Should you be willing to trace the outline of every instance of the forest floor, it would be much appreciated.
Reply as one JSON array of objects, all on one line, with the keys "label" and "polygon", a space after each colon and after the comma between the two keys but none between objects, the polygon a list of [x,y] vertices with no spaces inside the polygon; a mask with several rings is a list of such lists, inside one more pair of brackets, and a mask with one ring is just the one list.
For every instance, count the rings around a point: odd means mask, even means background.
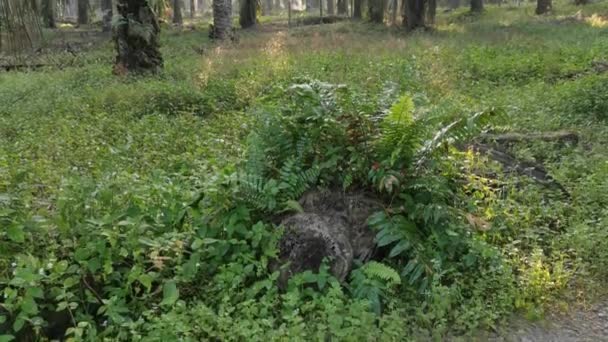
[{"label": "forest floor", "polygon": [[[537,341],[608,341],[608,305],[605,300],[608,272],[608,1],[597,1],[581,8],[555,1],[553,14],[535,17],[533,5],[490,7],[480,16],[470,16],[465,9],[439,13],[434,30],[407,34],[401,28],[353,22],[287,28],[285,18],[263,18],[258,29],[239,31],[237,41],[218,44],[208,41],[208,21],[189,22],[183,29],[164,27],[161,42],[165,66],[159,75],[120,78],[111,74],[114,52],[110,39],[92,30],[65,28],[50,33],[50,42],[23,60],[33,66],[0,73],[0,224],[10,228],[0,231],[0,327],[46,327],[44,313],[69,310],[69,335],[112,340],[244,340],[398,340],[444,340],[457,335],[456,340]],[[578,142],[533,141],[512,143],[505,149],[518,159],[538,163],[566,190],[561,192],[523,177],[501,175],[485,179],[466,172],[484,167],[488,160],[452,150],[428,187],[441,190],[448,172],[463,172],[467,184],[449,182],[450,225],[439,225],[409,256],[409,261],[431,255],[432,262],[423,270],[426,288],[404,276],[399,287],[368,278],[314,292],[301,284],[285,294],[278,291],[266,262],[274,255],[277,233],[272,221],[238,199],[239,189],[233,188],[235,171],[251,165],[249,158],[257,145],[285,135],[285,130],[263,131],[260,117],[277,118],[294,109],[310,109],[309,117],[332,115],[306,101],[294,106],[285,98],[294,85],[304,87],[338,85],[347,100],[337,122],[360,115],[364,121],[386,111],[401,98],[411,98],[415,120],[426,117],[433,130],[478,112],[497,110],[504,118],[491,125],[495,132],[539,133],[566,130],[577,134]],[[372,282],[372,294],[382,293],[382,314],[370,311],[370,301],[352,288]],[[352,168],[363,167],[361,185],[378,166],[356,154]],[[406,275],[408,260],[386,257],[384,269]],[[325,171],[347,189],[352,175],[337,174]],[[273,204],[276,180],[270,178],[265,199]],[[207,195],[197,208],[187,206],[203,190]],[[273,153],[261,154],[270,163],[279,157]],[[308,120],[285,121],[299,128]],[[330,283],[320,275],[314,286]]]}]

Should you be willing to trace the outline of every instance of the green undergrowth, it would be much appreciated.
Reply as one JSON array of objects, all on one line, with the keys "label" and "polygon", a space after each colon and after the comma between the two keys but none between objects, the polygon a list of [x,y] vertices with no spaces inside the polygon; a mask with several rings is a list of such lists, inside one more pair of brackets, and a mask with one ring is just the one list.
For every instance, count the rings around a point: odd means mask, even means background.
[{"label": "green undergrowth", "polygon": [[[63,54],[55,57],[64,67],[0,74],[0,317],[0,341],[61,338],[64,333],[72,340],[183,341],[216,340],[441,340],[459,335],[465,340],[481,329],[491,329],[515,311],[539,319],[548,310],[560,310],[592,297],[592,290],[602,288],[608,274],[608,162],[608,74],[595,67],[608,59],[608,28],[600,21],[571,21],[562,19],[579,9],[560,3],[553,15],[537,18],[528,4],[519,8],[489,7],[483,15],[471,18],[460,11],[439,14],[435,31],[410,34],[370,24],[349,22],[289,29],[276,22],[273,30],[240,33],[239,42],[218,46],[208,41],[207,32],[166,30],[162,39],[165,70],[157,76],[117,78],[111,74],[112,46],[106,43],[69,60]],[[386,205],[369,219],[378,248],[373,262],[357,264],[344,284],[331,277],[326,267],[294,276],[285,290],[278,289],[275,262],[281,231],[276,218],[301,210],[296,199],[313,187],[343,191],[372,190]],[[532,132],[571,130],[579,134],[579,143],[545,142],[516,143],[507,150],[519,159],[541,163],[564,190],[536,183],[527,177],[503,174],[499,165],[482,156],[454,148],[486,130]],[[606,3],[598,2],[583,8],[584,16],[607,15]]]}]

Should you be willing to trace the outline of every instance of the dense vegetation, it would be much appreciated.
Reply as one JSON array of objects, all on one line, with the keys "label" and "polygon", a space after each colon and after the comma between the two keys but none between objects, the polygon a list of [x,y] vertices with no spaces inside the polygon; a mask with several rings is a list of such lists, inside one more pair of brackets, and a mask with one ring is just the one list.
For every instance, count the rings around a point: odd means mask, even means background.
[{"label": "dense vegetation", "polygon": [[[208,40],[205,23],[191,32],[165,28],[160,41],[165,67],[158,75],[116,77],[112,73],[114,50],[109,42],[78,55],[58,53],[51,58],[65,67],[0,74],[0,323],[0,342],[34,335],[60,338],[64,331],[72,340],[185,341],[212,340],[404,340],[469,336],[491,328],[516,310],[537,319],[547,310],[563,310],[602,292],[608,272],[608,74],[593,66],[608,60],[608,4],[602,1],[582,8],[582,17],[570,17],[579,8],[561,3],[550,16],[534,17],[531,4],[516,8],[487,6],[482,14],[472,16],[464,10],[438,14],[433,31],[410,33],[358,22],[291,28],[271,22],[266,30],[240,32],[239,42],[216,45]],[[387,207],[370,218],[370,226],[377,231],[375,260],[356,267],[343,285],[329,275],[327,267],[293,276],[284,292],[276,286],[278,272],[272,266],[282,232],[276,217],[298,210],[297,198],[314,187],[343,191],[373,190]],[[502,173],[500,166],[483,155],[456,148],[489,128],[494,131],[539,132],[567,129],[579,133],[579,143],[537,142],[512,144],[508,151],[519,158],[542,163],[564,191],[519,175]]]}]

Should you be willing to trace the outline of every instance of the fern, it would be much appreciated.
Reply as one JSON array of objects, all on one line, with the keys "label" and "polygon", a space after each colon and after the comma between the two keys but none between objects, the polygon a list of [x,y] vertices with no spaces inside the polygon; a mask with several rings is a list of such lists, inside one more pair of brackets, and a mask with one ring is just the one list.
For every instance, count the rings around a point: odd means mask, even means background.
[{"label": "fern", "polygon": [[412,100],[408,95],[403,95],[391,108],[389,112],[384,118],[381,124],[381,129],[379,143],[379,152],[381,159],[386,161],[389,167],[401,167],[409,164],[413,157],[422,140],[423,131],[414,119],[413,115],[414,109],[414,104]]},{"label": "fern", "polygon": [[[303,170],[295,158],[289,158],[279,171],[278,178],[267,178],[262,174],[246,173],[239,176],[239,192],[245,201],[260,211],[273,211],[277,209],[283,210],[288,209],[298,209],[294,205],[294,201],[303,195],[306,190],[315,185],[320,174],[319,168],[315,166],[311,168]],[[279,204],[283,207],[278,208]]]},{"label": "fern", "polygon": [[381,263],[374,261],[370,261],[363,266],[363,271],[368,278],[374,278],[383,281],[389,285],[397,285],[401,284],[401,279],[399,273],[391,267]]}]

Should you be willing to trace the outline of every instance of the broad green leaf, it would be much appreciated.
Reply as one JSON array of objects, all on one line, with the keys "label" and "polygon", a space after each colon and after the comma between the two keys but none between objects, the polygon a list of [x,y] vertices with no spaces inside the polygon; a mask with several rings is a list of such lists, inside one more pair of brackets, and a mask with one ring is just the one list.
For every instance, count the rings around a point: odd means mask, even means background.
[{"label": "broad green leaf", "polygon": [[159,304],[164,305],[168,305],[168,306],[172,305],[178,300],[179,296],[179,291],[177,288],[175,281],[171,280],[171,281],[166,282],[163,287],[163,299],[161,303]]},{"label": "broad green leaf", "polygon": [[8,238],[15,242],[22,243],[25,239],[25,235],[23,231],[23,226],[22,226],[15,224],[13,224],[9,226],[7,230],[7,234]]},{"label": "broad green leaf", "polygon": [[9,342],[15,340],[15,337],[12,335],[0,335],[0,342]]},{"label": "broad green leaf", "polygon": [[397,256],[408,250],[411,246],[411,244],[406,240],[402,240],[396,245],[392,248],[389,254],[389,258],[392,258]]}]

